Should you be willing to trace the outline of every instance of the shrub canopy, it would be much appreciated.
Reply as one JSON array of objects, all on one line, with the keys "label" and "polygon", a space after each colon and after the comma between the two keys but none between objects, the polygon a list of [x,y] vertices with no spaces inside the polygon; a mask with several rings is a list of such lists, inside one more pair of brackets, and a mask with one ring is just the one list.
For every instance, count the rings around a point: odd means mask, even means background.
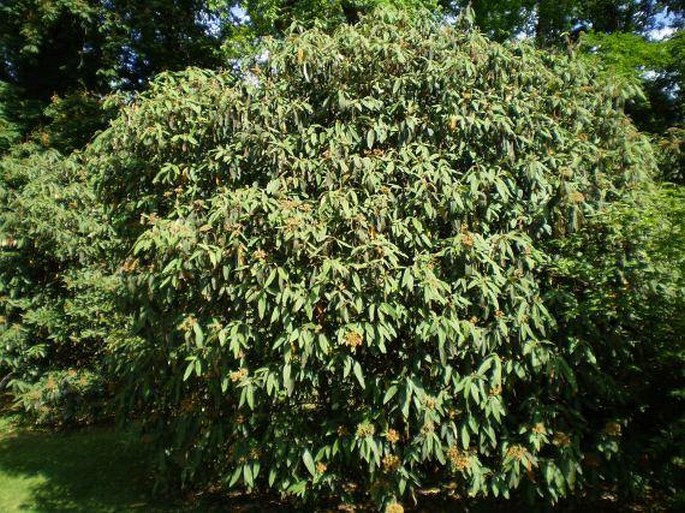
[{"label": "shrub canopy", "polygon": [[[131,411],[144,411],[149,430],[158,436],[162,468],[189,483],[223,482],[310,496],[368,491],[380,505],[399,501],[417,485],[454,483],[473,494],[507,495],[520,486],[554,500],[602,466],[623,425],[612,408],[613,371],[632,358],[632,343],[604,344],[604,321],[619,327],[626,319],[619,306],[610,314],[585,315],[581,306],[595,285],[567,269],[586,241],[603,261],[631,258],[631,241],[611,237],[610,230],[583,231],[616,203],[635,204],[633,189],[648,187],[654,164],[650,148],[619,109],[626,93],[574,56],[545,54],[525,44],[492,44],[464,22],[448,27],[429,16],[379,11],[356,26],[342,26],[331,35],[315,29],[289,35],[282,42],[268,41],[254,58],[224,73],[198,70],[163,75],[99,137],[88,153],[119,235],[132,249],[120,272],[143,341],[120,345],[121,371],[131,376],[127,394]],[[625,274],[606,278],[605,292],[617,301],[626,293]]]}]

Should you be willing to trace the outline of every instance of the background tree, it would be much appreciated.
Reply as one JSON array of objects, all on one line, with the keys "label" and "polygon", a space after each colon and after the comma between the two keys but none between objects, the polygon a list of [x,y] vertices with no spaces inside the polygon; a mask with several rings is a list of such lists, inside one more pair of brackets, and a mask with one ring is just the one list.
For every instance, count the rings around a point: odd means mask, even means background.
[{"label": "background tree", "polygon": [[[52,107],[53,112],[68,104],[73,108],[67,113],[72,122],[82,124],[81,134],[73,134],[74,141],[61,148],[67,150],[82,146],[106,121],[106,116],[97,114],[94,101],[115,90],[140,90],[157,73],[167,70],[178,70],[190,65],[216,67],[222,62],[219,54],[220,40],[212,25],[216,14],[201,0],[153,0],[145,2],[122,0],[103,1],[97,0],[19,0],[0,4],[0,80],[13,90],[14,97],[22,102],[24,135],[48,121],[43,109],[51,102],[60,104]],[[25,110],[29,105],[32,116]]]},{"label": "background tree", "polygon": [[62,156],[55,150],[41,150],[22,144],[0,161],[0,390],[11,389],[15,399],[32,419],[43,423],[58,424],[94,421],[105,409],[105,390],[109,377],[105,371],[106,340],[125,330],[126,319],[116,313],[109,263],[116,250],[106,218],[89,182],[75,162]]}]

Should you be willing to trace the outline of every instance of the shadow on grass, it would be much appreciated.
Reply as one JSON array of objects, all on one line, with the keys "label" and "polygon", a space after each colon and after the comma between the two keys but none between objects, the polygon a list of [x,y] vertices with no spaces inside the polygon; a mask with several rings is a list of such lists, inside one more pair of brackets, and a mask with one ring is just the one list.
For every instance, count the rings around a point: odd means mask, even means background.
[{"label": "shadow on grass", "polygon": [[146,446],[133,437],[110,429],[94,428],[68,433],[42,432],[15,428],[0,417],[0,513],[7,513],[183,513],[218,513],[222,512],[249,513],[263,512],[276,513],[287,511],[277,505],[257,503],[248,497],[230,499],[219,497],[213,497],[189,504],[174,503],[151,495],[152,481],[148,473],[148,452]]},{"label": "shadow on grass", "polygon": [[150,511],[148,500],[150,485],[146,473],[143,447],[126,437],[105,429],[92,429],[71,434],[59,434],[18,430],[0,439],[0,473],[4,475],[5,487],[17,486],[15,498],[21,496],[23,500],[18,511],[97,513],[131,511]]}]

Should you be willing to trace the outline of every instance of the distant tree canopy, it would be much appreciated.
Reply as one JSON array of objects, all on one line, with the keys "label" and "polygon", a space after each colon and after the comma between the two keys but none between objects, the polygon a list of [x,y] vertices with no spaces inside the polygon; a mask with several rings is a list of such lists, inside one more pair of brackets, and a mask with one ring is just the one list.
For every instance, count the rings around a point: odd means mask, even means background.
[{"label": "distant tree canopy", "polygon": [[641,129],[653,133],[662,133],[674,126],[682,125],[685,117],[685,32],[680,31],[664,41],[651,41],[638,34],[621,32],[610,34],[594,32],[585,35],[582,40],[581,49],[588,53],[598,64],[607,68],[617,80],[627,80],[641,86],[645,96],[634,98],[627,108],[628,112]]},{"label": "distant tree canopy", "polygon": [[0,53],[2,60],[0,79],[19,87],[27,98],[47,100],[54,94],[62,95],[78,88],[94,91],[108,91],[113,88],[139,88],[153,75],[162,71],[181,69],[191,64],[202,66],[218,65],[219,39],[210,31],[211,14],[204,0],[149,0],[144,2],[127,0],[100,1],[96,0],[16,0],[3,6],[0,21]]},{"label": "distant tree canopy", "polygon": [[685,7],[685,3],[680,0],[667,1],[655,0],[480,0],[472,2],[465,0],[459,0],[453,4],[458,9],[470,3],[476,15],[476,23],[486,34],[498,40],[503,40],[522,33],[535,37],[540,44],[545,45],[560,43],[562,34],[584,30],[591,30],[602,33],[631,32],[642,34],[663,24],[665,16],[671,17],[671,24],[681,23]]},{"label": "distant tree canopy", "polygon": [[[72,108],[79,99],[87,103],[114,90],[134,90],[143,88],[149,79],[161,71],[182,69],[189,65],[214,67],[220,64],[220,38],[211,29],[212,14],[203,0],[150,0],[145,2],[125,0],[100,1],[96,0],[18,0],[0,3],[0,80],[13,89],[15,98],[21,100],[24,114],[20,124],[25,133],[49,121],[50,115],[45,116],[43,110],[50,101],[71,97]],[[69,114],[86,126],[81,128],[82,135],[68,147],[80,145],[92,135],[93,129],[103,125],[103,116],[87,107],[79,116],[73,109]],[[29,108],[33,115],[26,113]]]}]

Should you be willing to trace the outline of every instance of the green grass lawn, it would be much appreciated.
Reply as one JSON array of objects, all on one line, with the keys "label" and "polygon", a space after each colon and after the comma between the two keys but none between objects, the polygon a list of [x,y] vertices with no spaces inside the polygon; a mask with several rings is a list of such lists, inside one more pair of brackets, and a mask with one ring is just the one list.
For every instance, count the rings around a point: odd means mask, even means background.
[{"label": "green grass lawn", "polygon": [[70,434],[28,431],[13,426],[10,419],[0,419],[0,509],[3,513],[24,512],[130,512],[151,511],[149,500],[149,481],[146,476],[141,446],[130,438],[108,430],[95,428]]},{"label": "green grass lawn", "polygon": [[16,426],[9,417],[0,417],[0,513],[41,513],[64,512],[87,513],[144,513],[189,513],[233,511],[261,511],[252,506],[214,499],[202,501],[192,505],[165,502],[163,498],[152,497],[150,476],[146,467],[145,446],[134,438],[110,429],[92,428],[64,434],[24,429]]}]

